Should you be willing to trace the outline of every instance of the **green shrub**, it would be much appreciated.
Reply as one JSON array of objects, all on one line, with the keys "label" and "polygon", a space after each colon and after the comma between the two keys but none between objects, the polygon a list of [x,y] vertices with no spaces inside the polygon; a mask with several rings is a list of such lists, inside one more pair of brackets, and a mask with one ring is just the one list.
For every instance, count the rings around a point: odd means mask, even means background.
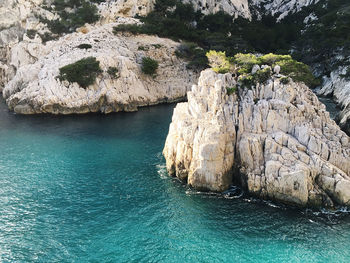
[{"label": "green shrub", "polygon": [[226,87],[227,94],[230,96],[231,95],[237,92],[237,88],[235,87]]},{"label": "green shrub", "polygon": [[226,56],[225,52],[219,52],[211,50],[212,51],[207,52],[206,55],[208,59],[209,63],[209,64],[214,71],[218,73],[222,73],[223,74],[228,72],[232,69],[232,65],[231,64]]},{"label": "green shrub", "polygon": [[263,65],[265,64],[273,67],[277,62],[285,60],[290,60],[293,58],[289,55],[278,55],[270,53],[268,54],[267,54],[257,58],[258,64]]},{"label": "green shrub", "polygon": [[78,83],[81,87],[85,88],[94,83],[96,78],[98,74],[102,72],[102,71],[99,65],[99,61],[97,61],[95,57],[89,57],[80,60],[76,62],[65,66],[59,69],[60,73],[58,77],[60,81],[66,80],[72,83],[74,82]]},{"label": "green shrub", "polygon": [[157,70],[159,65],[157,61],[149,57],[143,57],[142,61],[142,65],[141,70],[142,68],[142,72],[148,75],[155,76]]},{"label": "green shrub", "polygon": [[291,80],[287,77],[281,77],[280,80],[281,83],[285,85],[289,83],[290,81]]},{"label": "green shrub", "polygon": [[264,68],[266,69],[259,70],[253,75],[254,77],[254,81],[257,83],[266,83],[269,78],[270,80],[270,78],[272,74],[272,73],[270,68]]},{"label": "green shrub", "polygon": [[30,39],[34,39],[36,34],[37,34],[37,30],[29,29],[28,29],[26,33],[27,35]]},{"label": "green shrub", "polygon": [[233,62],[239,66],[241,70],[240,69],[241,73],[250,73],[254,65],[259,64],[259,62],[256,56],[255,55],[250,53],[246,54],[239,53],[235,55],[233,59]]},{"label": "green shrub", "polygon": [[144,51],[148,51],[150,49],[148,47],[144,46],[140,46],[139,45],[138,50]]},{"label": "green shrub", "polygon": [[250,89],[252,86],[256,85],[255,79],[252,75],[246,74],[242,74],[244,75],[241,75],[239,79],[239,84],[240,82],[241,86],[246,87]]},{"label": "green shrub", "polygon": [[[60,18],[53,20],[48,20],[41,17],[40,21],[47,24],[50,31],[54,34],[60,35],[64,33],[67,33],[75,31],[75,29],[82,26],[86,23],[94,23],[99,19],[98,10],[94,3],[99,3],[104,1],[100,0],[94,0],[90,1],[86,0],[55,0],[49,5],[48,10],[51,12],[58,14]],[[68,7],[71,11],[67,11]]]},{"label": "green shrub", "polygon": [[303,82],[308,86],[312,88],[316,87],[316,86],[320,85],[320,81],[314,77],[309,66],[308,66],[303,63],[296,61],[292,59],[286,59],[288,60],[283,60],[278,62],[277,64],[281,67],[281,74],[291,77],[294,81],[299,82]]},{"label": "green shrub", "polygon": [[117,78],[119,77],[118,74],[119,71],[118,70],[116,67],[109,67],[107,71],[107,72],[111,77],[116,79]]},{"label": "green shrub", "polygon": [[161,48],[163,46],[160,44],[153,44],[151,45],[157,49]]},{"label": "green shrub", "polygon": [[92,45],[88,44],[81,44],[77,46],[77,48],[82,49],[88,49],[92,48]]},{"label": "green shrub", "polygon": [[43,43],[45,43],[52,40],[56,40],[58,37],[48,32],[43,33],[45,34],[39,34],[40,38],[41,38]]},{"label": "green shrub", "polygon": [[134,24],[121,24],[114,27],[113,28],[113,32],[114,34],[118,34],[120,32],[129,32],[133,34],[138,34],[142,33],[142,27],[140,25]]}]

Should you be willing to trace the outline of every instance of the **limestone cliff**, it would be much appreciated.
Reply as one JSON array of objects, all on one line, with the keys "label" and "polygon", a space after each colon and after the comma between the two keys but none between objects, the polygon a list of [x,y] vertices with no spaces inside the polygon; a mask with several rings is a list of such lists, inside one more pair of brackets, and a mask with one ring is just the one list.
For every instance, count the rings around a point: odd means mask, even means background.
[{"label": "limestone cliff", "polygon": [[121,17],[133,17],[137,15],[141,16],[145,16],[153,9],[155,0],[106,0],[98,5],[99,13],[101,17],[101,21],[103,24],[106,23],[115,22],[116,18]]},{"label": "limestone cliff", "polygon": [[[169,102],[183,99],[193,83],[197,79],[197,75],[186,67],[186,62],[177,58],[174,53],[179,44],[168,39],[163,39],[153,36],[141,35],[135,36],[127,34],[117,36],[112,33],[113,27],[120,23],[138,22],[137,20],[121,18],[118,23],[113,23],[102,26],[84,28],[83,33],[79,32],[67,35],[56,41],[51,41],[43,45],[38,35],[35,39],[25,39],[12,50],[12,63],[17,69],[16,75],[4,88],[3,95],[10,109],[22,114],[46,113],[63,114],[97,112],[135,111],[138,106],[152,105],[163,102]],[[58,80],[59,68],[90,56],[98,60],[103,71],[97,78],[95,83],[85,89],[80,87],[77,83],[70,83]],[[141,72],[141,65],[142,57],[151,57],[159,62],[159,67],[155,79]],[[107,73],[109,67],[115,67],[119,71],[116,77]],[[81,49],[77,47],[81,44],[89,44],[93,47],[87,49]]]},{"label": "limestone cliff", "polygon": [[213,0],[202,0],[198,1],[190,0],[185,0],[183,2],[192,3],[196,10],[198,10],[205,14],[218,13],[216,12],[223,11],[232,15],[239,16],[250,19],[252,18],[252,15],[257,15],[258,17],[264,14],[266,15],[269,14],[275,16],[278,20],[282,19],[288,15],[288,14],[293,13],[300,11],[302,7],[308,6],[318,2],[320,0],[255,0],[251,1],[245,0],[223,0],[219,1]]},{"label": "limestone cliff", "polygon": [[251,89],[239,87],[237,92],[232,95],[227,95],[227,87],[236,87],[236,80],[229,74],[218,74],[209,69],[201,73],[198,85],[194,85],[188,95],[188,103],[179,103],[175,109],[163,152],[165,157],[169,173],[180,178],[196,188],[214,191],[225,191],[234,180],[240,183],[249,193],[259,197],[302,206],[321,206],[350,205],[350,150],[349,137],[330,119],[325,107],[308,87],[301,83],[282,84],[278,76],[274,75],[266,84],[259,84]]},{"label": "limestone cliff", "polygon": [[45,26],[39,21],[38,17],[41,16],[53,19],[54,15],[40,7],[43,1],[44,0],[5,0],[0,2],[0,92],[7,81],[13,77],[16,69],[10,65],[12,47],[21,41],[26,30],[39,30]]}]

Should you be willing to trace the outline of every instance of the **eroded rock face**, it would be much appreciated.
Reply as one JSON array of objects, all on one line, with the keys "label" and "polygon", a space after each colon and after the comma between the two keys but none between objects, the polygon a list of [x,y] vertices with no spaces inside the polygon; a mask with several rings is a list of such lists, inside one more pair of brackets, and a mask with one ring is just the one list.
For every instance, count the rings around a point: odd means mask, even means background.
[{"label": "eroded rock face", "polygon": [[[257,86],[251,89],[241,88],[235,94],[228,96],[225,88],[235,86],[235,81],[230,74],[220,75],[208,69],[201,73],[198,86],[193,86],[192,91],[188,93],[188,102],[179,104],[175,108],[173,118],[163,152],[165,157],[169,173],[187,181],[192,187],[214,191],[222,191],[228,189],[233,177],[250,193],[259,197],[302,206],[321,206],[350,205],[350,139],[330,118],[324,106],[305,84],[291,82],[285,85],[281,84],[277,76],[270,79],[267,84]],[[233,169],[239,169],[240,173],[233,173]]]},{"label": "eroded rock face", "polygon": [[279,20],[283,19],[283,18],[292,13],[295,13],[300,11],[303,7],[309,6],[317,3],[321,0],[266,0],[253,0],[251,3],[254,9],[261,7],[256,11],[261,12],[261,11],[266,14],[270,14],[274,16]]},{"label": "eroded rock face", "polygon": [[[17,113],[24,114],[46,113],[63,114],[97,112],[136,111],[138,106],[143,106],[183,99],[193,83],[197,78],[197,74],[186,68],[186,62],[179,59],[175,56],[175,50],[179,44],[168,39],[163,39],[153,36],[141,35],[135,36],[127,34],[115,36],[112,32],[117,23],[111,23],[104,26],[85,28],[84,32],[89,31],[88,33],[72,33],[55,41],[51,41],[42,46],[40,39],[38,41],[29,39],[20,43],[12,52],[12,62],[18,69],[15,76],[4,88],[3,95],[9,108]],[[100,63],[103,73],[98,76],[94,84],[85,89],[81,88],[77,83],[62,82],[57,79],[59,68],[90,56],[95,57]],[[141,61],[144,56],[151,57],[159,62],[159,67],[157,71],[157,77],[153,78],[141,72]],[[109,67],[115,67],[119,70],[116,77],[106,73]],[[121,18],[119,23],[137,22],[137,20]],[[81,49],[77,47],[81,44],[89,44],[93,47],[89,49]]]},{"label": "eroded rock face", "polygon": [[38,17],[40,16],[49,19],[54,19],[55,15],[40,7],[44,0],[4,0],[0,2],[0,93],[4,86],[14,75],[16,70],[15,66],[11,64],[11,49],[18,44],[23,38],[26,30],[45,31],[46,26],[39,21]]},{"label": "eroded rock face", "polygon": [[137,15],[142,16],[146,16],[149,12],[153,10],[155,0],[107,0],[98,5],[99,13],[101,17],[101,23],[108,23],[115,22],[117,17],[133,17]]},{"label": "eroded rock face", "polygon": [[209,14],[216,13],[220,11],[223,11],[231,15],[240,16],[244,17],[245,18],[251,18],[251,14],[248,2],[248,0],[223,0],[219,1],[213,0],[202,0],[198,1],[192,0],[184,0],[183,2],[187,3],[191,3],[194,6],[195,10],[198,10],[207,15]]}]

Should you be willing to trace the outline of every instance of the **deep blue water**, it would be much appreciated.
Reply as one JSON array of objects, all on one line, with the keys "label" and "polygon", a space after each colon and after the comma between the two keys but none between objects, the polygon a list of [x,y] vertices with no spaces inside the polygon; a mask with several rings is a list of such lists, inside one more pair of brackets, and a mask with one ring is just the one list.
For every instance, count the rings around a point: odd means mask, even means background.
[{"label": "deep blue water", "polygon": [[305,210],[289,209],[245,198],[230,199],[210,194],[202,194],[191,190],[176,180],[168,177],[164,169],[164,162],[161,153],[168,129],[174,105],[165,105],[143,109],[136,113],[123,113],[107,115],[63,116],[19,116],[8,112],[4,104],[0,103],[0,262],[298,262],[350,262],[350,215],[346,213],[326,214],[318,215]]}]

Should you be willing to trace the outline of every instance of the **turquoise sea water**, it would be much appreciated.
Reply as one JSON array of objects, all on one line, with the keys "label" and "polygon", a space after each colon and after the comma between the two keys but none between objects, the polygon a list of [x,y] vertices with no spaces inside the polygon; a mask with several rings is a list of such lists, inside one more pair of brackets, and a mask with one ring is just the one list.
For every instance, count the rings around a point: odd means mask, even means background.
[{"label": "turquoise sea water", "polygon": [[247,198],[231,199],[218,195],[197,193],[166,174],[161,153],[168,129],[174,105],[166,105],[143,109],[136,113],[55,117],[51,116],[19,116],[8,112],[2,101],[0,111],[0,262],[299,262],[350,262],[350,215],[346,213],[327,214],[281,207]]}]

